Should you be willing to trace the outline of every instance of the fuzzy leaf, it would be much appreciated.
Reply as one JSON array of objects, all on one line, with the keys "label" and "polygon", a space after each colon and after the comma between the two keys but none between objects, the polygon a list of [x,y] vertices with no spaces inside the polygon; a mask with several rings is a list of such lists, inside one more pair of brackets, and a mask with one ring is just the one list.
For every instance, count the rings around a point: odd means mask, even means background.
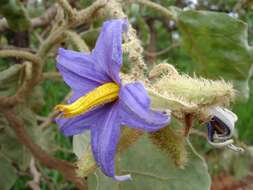
[{"label": "fuzzy leaf", "polygon": [[[220,13],[205,11],[193,11],[183,11],[179,12],[177,21],[179,29],[182,35],[182,40],[184,47],[189,54],[195,61],[197,64],[196,73],[212,78],[217,78],[218,75],[227,80],[246,81],[249,77],[249,71],[250,67],[253,62],[253,50],[248,44],[248,36],[247,32],[248,28],[247,24],[240,20],[231,17],[224,13]],[[246,97],[248,96],[247,91],[243,92]]]},{"label": "fuzzy leaf", "polygon": [[[4,155],[14,163],[22,170],[26,170],[26,169],[29,165],[31,157],[30,153],[18,140],[12,129],[8,126],[8,123],[1,113],[0,116],[0,142],[1,146],[0,153]],[[40,145],[45,149],[47,149],[52,146],[52,131],[50,128],[46,130],[43,130],[37,126],[37,122],[35,113],[28,107],[22,104],[15,108],[18,117],[21,118],[24,124],[25,129],[34,140],[34,141]]]},{"label": "fuzzy leaf", "polygon": [[0,161],[1,159],[0,166],[1,170],[0,171],[0,178],[1,190],[7,190],[11,189],[11,188],[14,184],[17,178],[17,176],[14,169],[11,164],[5,157],[1,156],[0,157]]},{"label": "fuzzy leaf", "polygon": [[196,61],[201,72],[208,76],[214,77],[217,74],[223,73],[225,78],[232,79],[237,79],[241,80],[246,79],[251,63],[253,62],[252,49],[248,44],[247,37],[247,31],[248,27],[247,24],[240,20],[231,17],[224,13],[218,13],[206,11],[184,11],[179,14],[178,21],[178,25],[183,38],[183,44],[187,51]]},{"label": "fuzzy leaf", "polygon": [[[17,165],[21,170],[25,170],[29,165],[30,160],[31,156],[28,150],[21,144],[20,144],[11,128],[7,127],[8,126],[7,121],[2,117],[4,116],[0,115],[0,128],[2,128],[0,132],[0,142],[1,146],[0,153]],[[4,164],[1,162],[5,162],[2,160],[0,160],[0,164]]]},{"label": "fuzzy leaf", "polygon": [[184,189],[185,190],[209,190],[211,181],[208,173],[206,164],[203,159],[198,156],[192,148],[191,145],[188,146],[189,150],[189,163],[185,169],[179,169],[174,165],[173,161],[169,160],[167,156],[153,145],[148,139],[147,136],[144,135],[138,142],[131,147],[124,153],[119,161],[118,166],[121,172],[117,172],[117,174],[122,174],[129,173],[133,176],[133,180],[120,183],[120,184],[98,172],[92,175],[88,178],[89,188],[92,189],[103,190],[107,189],[116,190],[120,189],[123,190],[130,190],[134,189],[143,190],[162,190],[167,189],[180,190]]}]

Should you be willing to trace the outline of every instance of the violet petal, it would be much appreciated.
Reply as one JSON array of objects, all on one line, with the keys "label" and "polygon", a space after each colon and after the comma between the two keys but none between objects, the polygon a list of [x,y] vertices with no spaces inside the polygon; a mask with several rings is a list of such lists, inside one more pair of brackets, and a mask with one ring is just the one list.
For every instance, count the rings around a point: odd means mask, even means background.
[{"label": "violet petal", "polygon": [[97,121],[100,116],[105,110],[104,106],[100,106],[102,107],[98,107],[86,113],[75,117],[69,118],[63,118],[59,117],[55,119],[56,122],[65,136],[70,136],[82,133],[85,129],[89,129],[93,126],[96,125],[95,121]]},{"label": "violet petal", "polygon": [[86,94],[87,93],[92,90],[93,90],[91,87],[90,91],[87,87],[82,90],[76,91],[78,90],[73,90],[73,93],[69,100],[67,101],[69,105],[70,104],[73,103],[75,101]]},{"label": "violet petal", "polygon": [[[57,63],[57,68],[61,74],[63,78],[63,79],[66,83],[72,90],[82,92],[84,94],[100,85],[99,83],[89,80],[86,79],[80,76],[79,76],[72,72],[68,70],[62,66],[58,64]],[[83,85],[84,84],[86,85]]]},{"label": "violet petal", "polygon": [[119,95],[120,112],[121,124],[126,125],[129,127],[140,129],[144,130],[149,132],[158,130],[163,127],[167,125],[170,121],[170,117],[169,117],[165,114],[157,111],[153,111],[149,108],[150,104],[150,101],[144,88],[141,83],[132,83],[126,85],[122,87],[121,88]]},{"label": "violet petal", "polygon": [[115,158],[116,148],[119,140],[120,134],[120,122],[118,116],[118,104],[117,102],[115,103],[106,105],[107,109],[101,117],[97,121],[97,122],[96,126],[92,127],[91,130],[91,142],[93,154],[98,166],[100,167],[104,174],[117,180],[126,180],[130,178],[130,176],[129,175],[123,176],[115,176]]},{"label": "violet petal", "polygon": [[96,87],[106,82],[110,82],[111,80],[107,76],[105,72],[100,70],[96,69],[94,60],[93,59],[89,54],[77,52],[70,50],[66,50],[62,48],[59,48],[58,52],[57,61],[57,68],[61,73],[65,81],[72,89],[81,90],[83,89],[81,88],[90,88],[95,86]]},{"label": "violet petal", "polygon": [[104,71],[110,76],[112,80],[119,84],[120,84],[120,82],[119,73],[122,62],[122,32],[126,31],[127,29],[127,20],[119,19],[114,19],[116,20],[111,20],[104,22],[103,26],[97,41],[94,49],[92,52],[92,54],[97,62],[96,64],[100,69]]}]

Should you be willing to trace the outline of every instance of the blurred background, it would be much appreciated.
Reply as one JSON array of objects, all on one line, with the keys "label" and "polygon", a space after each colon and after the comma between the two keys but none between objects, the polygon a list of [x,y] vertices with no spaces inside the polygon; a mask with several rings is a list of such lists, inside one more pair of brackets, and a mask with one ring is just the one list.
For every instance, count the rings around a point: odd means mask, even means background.
[{"label": "blurred background", "polygon": [[[253,190],[253,184],[253,116],[253,85],[248,72],[242,73],[235,69],[228,69],[231,65],[225,60],[217,65],[217,61],[212,56],[207,64],[199,63],[196,58],[196,53],[189,52],[189,48],[182,43],[193,30],[188,33],[180,30],[176,22],[164,17],[157,11],[136,3],[126,3],[124,10],[128,17],[129,21],[137,31],[138,36],[144,48],[144,58],[149,69],[155,65],[164,62],[172,64],[179,72],[214,79],[224,78],[226,80],[233,81],[240,95],[238,99],[233,103],[231,108],[238,116],[236,139],[237,143],[248,149],[244,155],[237,154],[225,149],[214,149],[208,145],[204,136],[205,132],[204,127],[196,126],[196,131],[190,135],[190,139],[198,152],[204,157],[208,165],[208,169],[212,179],[212,190]],[[43,69],[43,78],[33,91],[27,102],[17,107],[17,115],[23,119],[26,129],[35,141],[55,157],[73,162],[77,159],[72,151],[72,138],[65,138],[58,130],[52,120],[54,116],[53,107],[64,99],[69,92],[69,89],[56,72],[55,63],[56,50],[60,46],[72,49],[79,50],[71,42],[72,38],[68,38],[54,47],[46,47],[50,50],[46,57]],[[50,31],[59,23],[55,1],[49,0],[0,0],[0,50],[7,49],[25,50],[32,53],[36,53],[41,44],[45,43]],[[31,189],[54,190],[75,189],[74,185],[66,181],[58,171],[49,169],[35,160],[24,146],[20,144],[12,130],[6,127],[7,123],[2,114],[0,114],[0,190],[16,190]],[[241,35],[240,38],[246,37],[244,42],[250,46],[253,42],[253,1],[249,0],[153,0],[164,7],[174,6],[186,10],[205,10],[225,13],[231,17],[244,21],[249,27],[245,29],[248,35]],[[17,58],[0,58],[0,96],[13,95],[22,80],[22,60]],[[100,30],[103,19],[97,19],[77,26],[73,29],[86,43],[92,49]],[[245,32],[243,29],[230,27],[230,23],[224,23],[224,47],[232,51],[237,47],[229,44],[226,38]],[[92,4],[92,0],[68,0],[72,7],[80,10]],[[251,50],[248,57],[243,55],[237,59],[239,63],[250,62],[253,55]],[[131,63],[125,58],[122,71],[126,73],[131,69]],[[217,59],[219,59],[220,54],[217,50]],[[7,19],[9,27],[5,27]],[[245,71],[249,71],[251,67],[247,67]],[[206,33],[208,37],[213,35]],[[206,42],[203,42],[203,49]],[[217,49],[214,45],[213,50]]]}]

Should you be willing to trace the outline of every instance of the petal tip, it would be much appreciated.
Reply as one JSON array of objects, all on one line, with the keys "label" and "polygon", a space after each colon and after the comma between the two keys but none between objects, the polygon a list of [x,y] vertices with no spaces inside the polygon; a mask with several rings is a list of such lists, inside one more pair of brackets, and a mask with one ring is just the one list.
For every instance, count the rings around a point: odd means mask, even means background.
[{"label": "petal tip", "polygon": [[58,54],[60,54],[64,52],[65,50],[65,49],[61,47],[59,48],[58,49]]},{"label": "petal tip", "polygon": [[132,180],[132,178],[130,174],[126,175],[120,176],[115,176],[114,179],[118,181],[121,181]]}]

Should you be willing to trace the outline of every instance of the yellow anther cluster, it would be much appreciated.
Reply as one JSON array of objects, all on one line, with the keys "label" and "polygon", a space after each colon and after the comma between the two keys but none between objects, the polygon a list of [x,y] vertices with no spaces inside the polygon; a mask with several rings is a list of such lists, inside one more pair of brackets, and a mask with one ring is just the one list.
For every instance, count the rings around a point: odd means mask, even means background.
[{"label": "yellow anther cluster", "polygon": [[99,105],[111,102],[117,99],[119,91],[119,87],[116,83],[110,82],[111,83],[106,83],[96,88],[90,92],[80,98],[71,104],[67,105],[60,104],[56,106],[55,107],[56,110],[63,112],[63,116],[66,117],[71,117],[79,115],[86,112]]}]

